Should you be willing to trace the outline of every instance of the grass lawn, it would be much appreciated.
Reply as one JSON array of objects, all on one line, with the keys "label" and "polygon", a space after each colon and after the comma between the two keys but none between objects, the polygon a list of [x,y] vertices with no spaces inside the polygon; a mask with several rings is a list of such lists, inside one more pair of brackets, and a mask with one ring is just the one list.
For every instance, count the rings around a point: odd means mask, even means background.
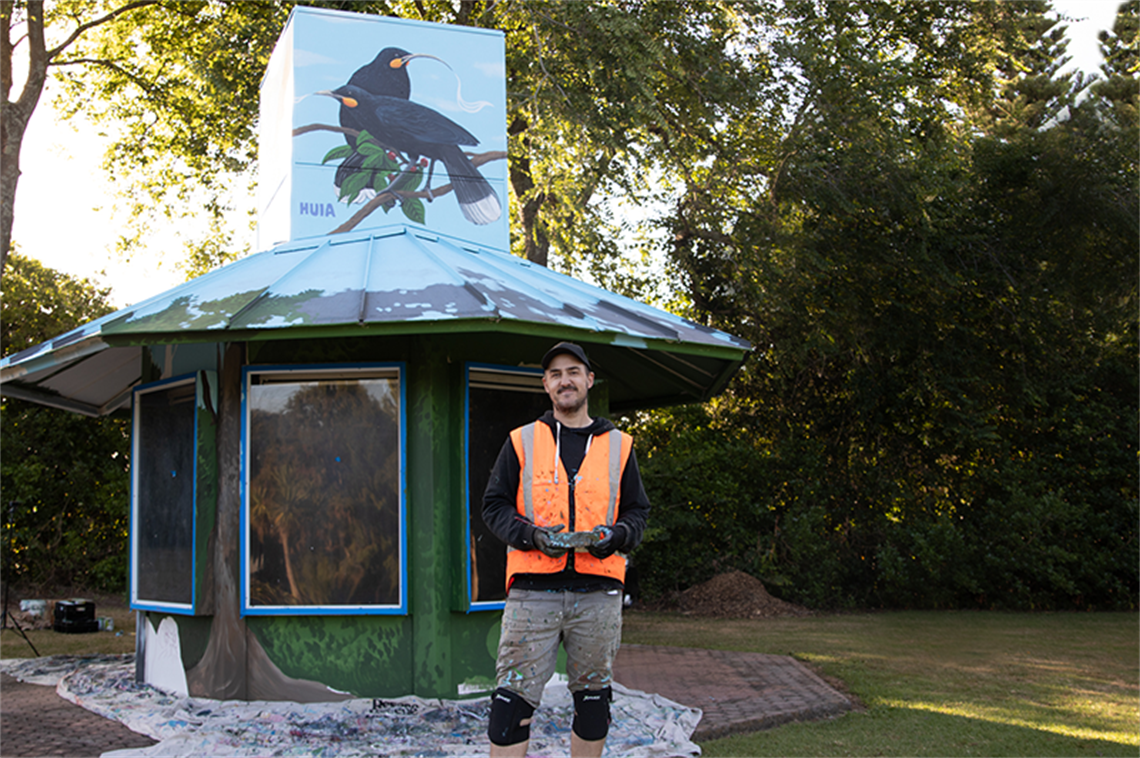
[{"label": "grass lawn", "polygon": [[[625,615],[623,639],[628,643],[680,646],[792,655],[829,678],[838,679],[865,708],[833,720],[793,725],[702,743],[704,756],[1140,756],[1140,616],[1133,613],[1079,613],[899,612],[753,620],[702,619],[669,614],[630,612]],[[113,616],[116,631],[71,635],[43,629],[27,632],[41,655],[134,652],[134,614],[120,597],[95,596],[96,614]],[[32,658],[28,644],[12,629],[0,632],[0,658]]]},{"label": "grass lawn", "polygon": [[[64,654],[80,655],[102,653],[113,653],[118,654],[135,652],[135,613],[129,609],[127,602],[122,596],[83,593],[82,597],[94,601],[96,616],[111,616],[114,622],[114,630],[79,634],[58,633],[51,629],[30,629],[22,624],[28,639],[41,656]],[[0,632],[0,659],[36,657],[27,641],[9,625]],[[9,601],[9,611],[14,612],[20,608],[19,598],[14,591]],[[55,600],[71,598],[70,596],[50,599],[48,614],[49,619]]]},{"label": "grass lawn", "polygon": [[866,709],[829,721],[793,725],[702,743],[704,756],[1140,756],[1140,616],[1133,613],[1100,613],[892,612],[883,613],[752,620],[715,620],[650,613],[628,613],[625,618],[623,640],[628,643],[680,646],[792,655],[827,677],[839,678]]}]

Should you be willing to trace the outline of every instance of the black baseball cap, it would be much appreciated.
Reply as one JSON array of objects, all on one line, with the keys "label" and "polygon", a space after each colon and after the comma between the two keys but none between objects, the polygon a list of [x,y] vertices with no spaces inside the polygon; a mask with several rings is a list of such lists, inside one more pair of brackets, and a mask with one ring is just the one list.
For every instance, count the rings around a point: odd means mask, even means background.
[{"label": "black baseball cap", "polygon": [[584,351],[579,345],[569,342],[564,341],[558,343],[547,351],[542,360],[542,367],[545,371],[555,356],[562,354],[569,354],[573,356],[584,364],[589,372],[593,370]]}]

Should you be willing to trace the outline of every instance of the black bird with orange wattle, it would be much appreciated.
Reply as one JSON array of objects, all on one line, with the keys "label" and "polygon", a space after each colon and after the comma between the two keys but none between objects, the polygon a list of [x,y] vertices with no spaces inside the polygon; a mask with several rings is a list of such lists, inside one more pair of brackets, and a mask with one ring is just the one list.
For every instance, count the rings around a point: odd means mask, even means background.
[{"label": "black bird with orange wattle", "polygon": [[383,147],[406,154],[414,164],[421,156],[427,158],[432,166],[438,160],[444,164],[464,217],[470,222],[481,225],[495,222],[501,215],[501,205],[493,189],[459,146],[463,145],[474,146],[479,144],[478,139],[463,127],[432,109],[398,96],[375,95],[356,85],[349,83],[334,90],[315,93],[337,99],[341,104],[341,125],[359,131],[368,131]]},{"label": "black bird with orange wattle", "polygon": [[[436,56],[425,54],[414,54],[397,47],[387,47],[380,51],[372,61],[355,72],[347,83],[358,87],[374,95],[394,97],[406,100],[410,98],[411,84],[406,65],[415,58],[428,58],[439,60]],[[346,141],[353,152],[343,160],[338,169],[333,183],[339,190],[353,174],[364,172],[374,174],[379,172],[363,168],[364,158],[356,149],[356,136],[345,135]],[[340,108],[339,119],[341,126],[361,132],[362,128],[355,117],[356,111],[342,104]],[[373,187],[373,177],[369,177],[366,187]]]}]

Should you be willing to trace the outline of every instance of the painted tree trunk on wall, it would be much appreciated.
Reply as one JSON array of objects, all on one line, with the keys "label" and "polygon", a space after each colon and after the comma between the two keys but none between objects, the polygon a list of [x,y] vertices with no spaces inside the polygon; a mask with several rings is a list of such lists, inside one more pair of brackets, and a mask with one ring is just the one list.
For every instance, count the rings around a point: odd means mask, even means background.
[{"label": "painted tree trunk on wall", "polygon": [[240,604],[241,420],[242,372],[245,356],[244,344],[228,344],[224,350],[219,391],[219,418],[217,444],[219,486],[215,526],[210,538],[208,552],[213,569],[214,611],[207,648],[201,659],[186,675],[190,695],[222,700],[285,700],[297,702],[320,702],[342,700],[352,696],[333,691],[319,682],[289,677],[272,661],[241,615]]},{"label": "painted tree trunk on wall", "polygon": [[241,372],[244,355],[244,345],[237,343],[225,346],[220,374],[217,446],[218,496],[215,527],[208,547],[213,570],[214,615],[207,649],[199,662],[186,674],[190,695],[215,699],[247,699],[248,690],[246,677],[247,633],[240,611],[239,586],[241,390]]},{"label": "painted tree trunk on wall", "polygon": [[408,493],[410,522],[408,532],[410,605],[414,634],[413,694],[428,697],[454,697],[454,684],[451,680],[451,659],[449,623],[450,615],[447,575],[450,478],[445,443],[448,411],[446,351],[433,338],[421,338],[410,362],[409,375]]}]

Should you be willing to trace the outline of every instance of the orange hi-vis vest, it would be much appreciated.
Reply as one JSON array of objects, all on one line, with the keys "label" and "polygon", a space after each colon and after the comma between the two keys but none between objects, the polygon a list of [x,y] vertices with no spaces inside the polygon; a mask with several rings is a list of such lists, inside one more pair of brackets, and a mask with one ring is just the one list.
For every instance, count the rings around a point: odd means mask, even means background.
[{"label": "orange hi-vis vest", "polygon": [[[554,432],[545,422],[535,422],[511,431],[510,437],[520,464],[520,483],[517,499],[517,511],[537,526],[550,527],[562,524],[569,530],[570,482],[561,460]],[[614,525],[618,512],[621,478],[632,449],[632,436],[615,429],[591,438],[574,483],[575,514],[573,531],[590,531],[600,525]],[[534,573],[539,574],[560,572],[567,567],[569,557],[552,558],[537,550],[519,550],[508,546],[507,563],[507,589],[516,574]],[[574,558],[577,572],[608,577],[624,582],[626,567],[626,556],[616,553],[605,559],[598,559],[586,552],[578,552]]]}]

